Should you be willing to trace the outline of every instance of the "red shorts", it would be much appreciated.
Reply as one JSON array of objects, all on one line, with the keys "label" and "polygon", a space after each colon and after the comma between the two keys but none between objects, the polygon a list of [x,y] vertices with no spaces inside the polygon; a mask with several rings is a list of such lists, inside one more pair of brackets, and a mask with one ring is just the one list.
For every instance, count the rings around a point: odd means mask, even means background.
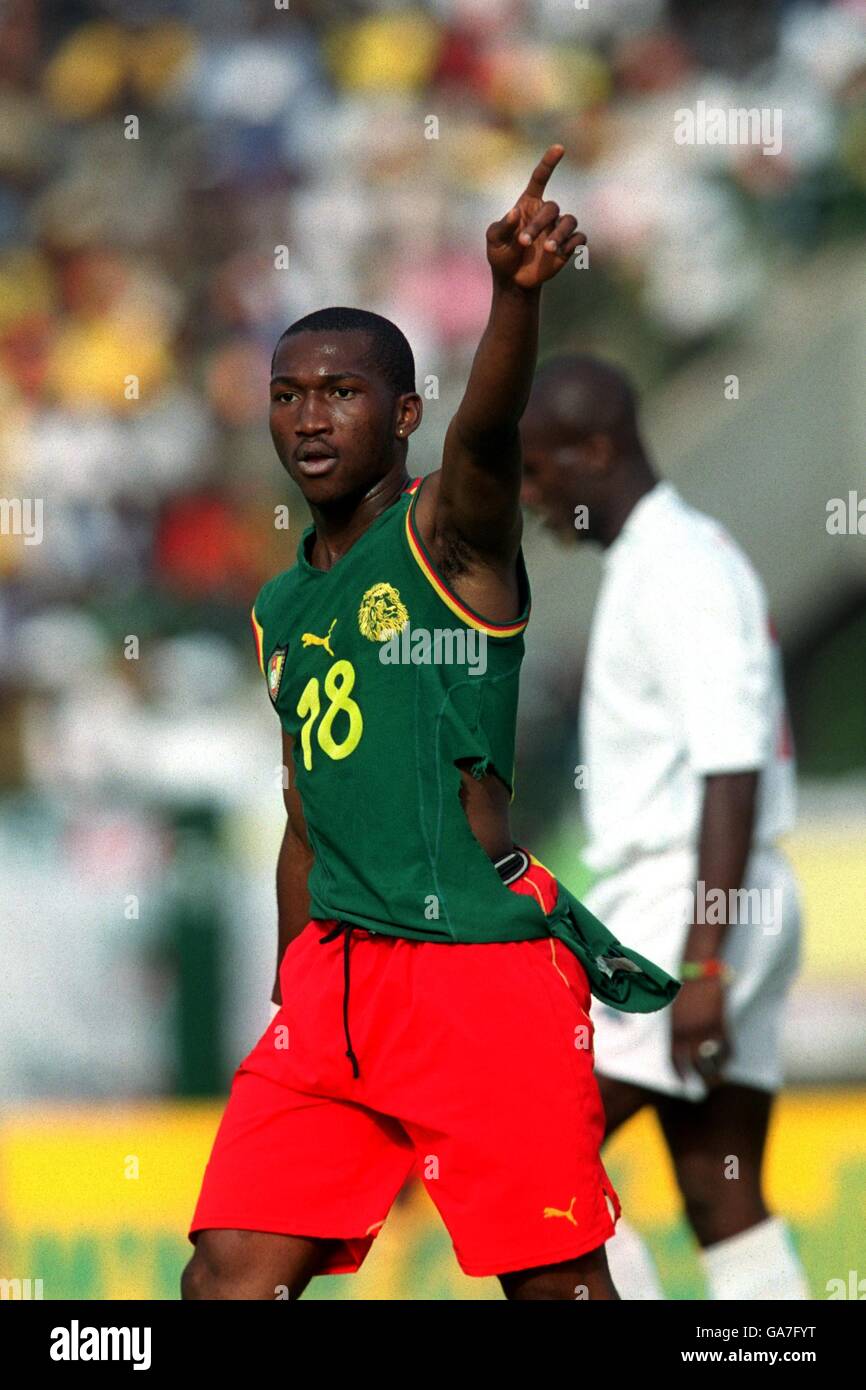
[{"label": "red shorts", "polygon": [[[189,1236],[205,1228],[257,1230],[339,1241],[321,1273],[346,1273],[358,1270],[402,1185],[415,1170],[448,1227],[461,1268],[469,1275],[486,1276],[565,1261],[597,1248],[612,1236],[620,1205],[599,1156],[605,1121],[593,1069],[590,995],[585,971],[571,951],[552,938],[512,943],[453,944],[414,941],[353,929],[349,941],[348,1029],[361,1074],[356,1078],[347,1054],[344,1026],[344,938],[321,942],[336,923],[313,920],[287,948],[280,967],[283,1007],[238,1069],[207,1167]],[[535,860],[511,890],[535,894],[549,913],[556,895],[556,882]]]}]

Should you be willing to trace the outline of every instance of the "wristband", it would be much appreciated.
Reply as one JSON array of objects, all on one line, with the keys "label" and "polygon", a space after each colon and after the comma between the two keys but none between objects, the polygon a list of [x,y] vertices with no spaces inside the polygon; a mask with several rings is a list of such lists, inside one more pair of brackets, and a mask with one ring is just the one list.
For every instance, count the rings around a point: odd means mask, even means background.
[{"label": "wristband", "polygon": [[704,979],[718,979],[724,984],[728,984],[734,977],[734,973],[730,966],[722,960],[717,958],[712,958],[702,961],[682,961],[679,973],[680,979],[684,981]]}]

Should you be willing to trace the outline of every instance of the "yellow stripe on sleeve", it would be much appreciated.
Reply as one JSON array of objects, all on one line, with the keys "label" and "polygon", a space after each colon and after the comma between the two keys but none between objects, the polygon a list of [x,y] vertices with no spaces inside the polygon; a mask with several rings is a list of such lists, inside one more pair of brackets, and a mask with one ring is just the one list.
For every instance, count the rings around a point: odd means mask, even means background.
[{"label": "yellow stripe on sleeve", "polygon": [[263,629],[257,619],[254,606],[251,611],[251,619],[256,647],[259,667],[263,675],[265,674],[264,668],[263,647]]}]

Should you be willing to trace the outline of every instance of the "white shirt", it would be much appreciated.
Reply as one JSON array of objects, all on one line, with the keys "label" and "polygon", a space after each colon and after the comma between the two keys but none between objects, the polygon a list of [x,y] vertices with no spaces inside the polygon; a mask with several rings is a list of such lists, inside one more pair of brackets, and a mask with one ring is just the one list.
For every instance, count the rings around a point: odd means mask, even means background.
[{"label": "white shirt", "polygon": [[607,874],[645,855],[697,844],[703,797],[703,777],[715,773],[761,770],[753,841],[767,844],[793,826],[796,804],[795,772],[784,700],[780,657],[762,583],[748,560],[721,525],[688,505],[669,483],[659,483],[634,506],[618,536],[605,553],[603,582],[591,629],[581,713],[581,758],[587,769],[583,808],[591,838],[585,857],[592,868]]}]

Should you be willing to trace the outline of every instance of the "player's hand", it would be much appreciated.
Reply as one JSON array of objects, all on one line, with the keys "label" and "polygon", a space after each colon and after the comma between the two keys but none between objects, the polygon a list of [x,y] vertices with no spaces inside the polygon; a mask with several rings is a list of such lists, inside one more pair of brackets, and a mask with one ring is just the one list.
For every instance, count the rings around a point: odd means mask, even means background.
[{"label": "player's hand", "polygon": [[539,288],[563,269],[578,246],[586,244],[586,235],[576,230],[578,220],[570,214],[561,215],[557,202],[545,200],[546,184],[565,152],[561,144],[551,145],[533,172],[525,191],[504,218],[492,224],[487,231],[487,256],[496,281],[504,285],[514,285],[526,290]]},{"label": "player's hand", "polygon": [[718,977],[685,981],[671,1006],[672,1041],[671,1054],[674,1067],[680,1077],[685,1080],[692,1071],[697,1071],[709,1088],[718,1083],[720,1069],[730,1052],[724,1016],[724,988]]}]

